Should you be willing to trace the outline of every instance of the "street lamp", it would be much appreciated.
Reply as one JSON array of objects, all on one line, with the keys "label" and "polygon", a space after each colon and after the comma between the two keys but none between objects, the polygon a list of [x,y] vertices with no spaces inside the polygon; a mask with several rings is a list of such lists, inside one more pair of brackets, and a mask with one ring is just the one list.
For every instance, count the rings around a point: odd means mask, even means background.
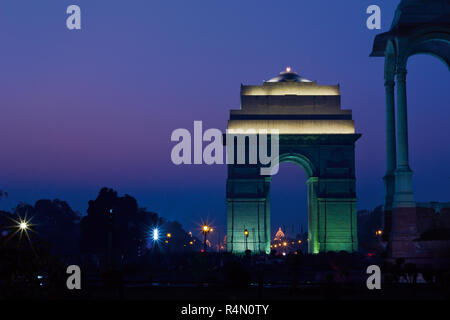
[{"label": "street lamp", "polygon": [[202,233],[204,237],[204,247],[203,252],[206,252],[207,244],[206,245],[207,235],[210,231],[211,233],[213,229],[209,227],[209,226],[205,224],[206,225],[203,225],[202,229]]},{"label": "street lamp", "polygon": [[248,240],[249,232],[246,228],[244,231],[245,239],[246,252],[248,249]]},{"label": "street lamp", "polygon": [[23,221],[19,223],[19,228],[21,231],[25,231],[28,230],[28,223],[24,221]]},{"label": "street lamp", "polygon": [[[27,217],[21,218],[20,219],[20,215],[17,220],[12,218],[9,218],[14,224],[13,228],[17,229],[14,233],[14,235],[19,232],[19,240],[21,240],[23,235],[25,234],[25,235],[28,239],[30,241],[29,233],[27,232],[34,232],[33,228],[34,224],[31,223],[31,219],[27,219]],[[3,231],[2,235],[3,235],[7,234],[7,232]]]},{"label": "street lamp", "polygon": [[172,238],[172,234],[171,233],[167,233],[166,235],[167,239],[165,242],[167,245],[168,252],[170,253],[170,242],[172,241],[168,241]]},{"label": "street lamp", "polygon": [[115,268],[116,260],[116,240],[115,235],[116,237],[115,230],[115,214],[114,210],[111,208],[106,212],[108,219],[107,240],[107,251],[106,253],[108,266],[111,270]]},{"label": "street lamp", "polygon": [[153,241],[158,241],[159,239],[159,232],[158,228],[154,228],[153,231]]}]

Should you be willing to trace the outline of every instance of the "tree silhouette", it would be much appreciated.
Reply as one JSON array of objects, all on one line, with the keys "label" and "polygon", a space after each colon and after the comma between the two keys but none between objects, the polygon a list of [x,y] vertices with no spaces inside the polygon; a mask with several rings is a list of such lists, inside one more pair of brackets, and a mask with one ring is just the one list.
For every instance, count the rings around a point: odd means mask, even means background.
[{"label": "tree silhouette", "polygon": [[48,242],[51,248],[51,252],[60,256],[72,256],[78,253],[79,235],[79,222],[80,218],[79,214],[72,209],[67,202],[57,199],[53,200],[43,199],[37,201],[34,206],[21,203],[14,209],[14,216],[23,218],[26,217],[31,220],[37,238],[42,241]]},{"label": "tree silhouette", "polygon": [[128,195],[119,197],[116,191],[108,188],[102,188],[96,199],[89,201],[89,205],[86,216],[81,220],[81,248],[82,252],[96,254],[106,254],[108,243],[108,232],[112,232],[114,236],[114,243],[115,255],[125,260],[136,257],[139,251],[139,246],[145,237],[145,233],[143,229],[143,215],[141,210],[139,210],[136,199]]},{"label": "tree silhouette", "polygon": [[89,201],[89,205],[86,216],[81,220],[81,252],[107,256],[108,241],[111,241],[111,233],[113,233],[114,251],[114,255],[124,262],[132,261],[142,254],[145,249],[153,227],[158,226],[164,231],[164,238],[166,232],[172,235],[169,245],[162,241],[161,246],[170,246],[170,252],[188,250],[189,236],[183,229],[180,223],[168,221],[160,217],[156,213],[148,211],[144,208],[139,208],[136,199],[129,195],[120,197],[115,190],[107,188],[102,188],[99,193],[96,199]]}]

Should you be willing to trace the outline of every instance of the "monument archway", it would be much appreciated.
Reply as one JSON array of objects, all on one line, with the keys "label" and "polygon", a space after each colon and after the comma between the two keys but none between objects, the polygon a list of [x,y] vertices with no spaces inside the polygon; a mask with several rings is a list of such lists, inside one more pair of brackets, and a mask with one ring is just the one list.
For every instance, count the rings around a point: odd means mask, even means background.
[{"label": "monument archway", "polygon": [[[358,247],[356,213],[355,142],[361,136],[355,132],[351,110],[342,110],[340,104],[340,93],[339,86],[323,86],[303,78],[288,69],[269,81],[264,82],[262,86],[241,86],[241,110],[231,110],[226,140],[234,140],[238,136],[244,145],[248,160],[251,140],[244,137],[247,130],[258,132],[273,129],[279,130],[279,155],[273,163],[292,162],[300,166],[307,174],[309,253],[344,250],[350,252],[356,251]],[[234,253],[243,253],[247,249],[255,253],[270,253],[271,233],[270,184],[273,177],[260,174],[262,165],[260,161],[255,164],[239,164],[235,162],[228,165],[228,175],[226,191],[227,215],[227,251]],[[249,230],[247,236],[243,230]]]}]

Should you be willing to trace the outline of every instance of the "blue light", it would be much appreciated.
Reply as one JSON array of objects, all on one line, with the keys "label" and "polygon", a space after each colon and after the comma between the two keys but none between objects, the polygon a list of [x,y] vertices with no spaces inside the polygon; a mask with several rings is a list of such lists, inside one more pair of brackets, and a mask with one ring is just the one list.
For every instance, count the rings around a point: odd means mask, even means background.
[{"label": "blue light", "polygon": [[158,241],[159,239],[159,230],[156,228],[154,228],[153,231],[153,239],[154,241]]}]

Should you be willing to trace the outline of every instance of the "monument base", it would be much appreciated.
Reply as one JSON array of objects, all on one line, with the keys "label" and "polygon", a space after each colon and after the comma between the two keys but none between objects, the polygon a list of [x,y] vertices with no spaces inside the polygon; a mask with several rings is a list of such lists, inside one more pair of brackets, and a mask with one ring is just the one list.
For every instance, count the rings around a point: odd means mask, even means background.
[{"label": "monument base", "polygon": [[402,258],[407,259],[411,259],[418,258],[419,252],[415,242],[419,238],[419,234],[417,228],[417,222],[416,207],[410,207],[408,208],[394,208],[392,214],[392,228],[390,234],[389,242],[388,257],[392,259]]}]

